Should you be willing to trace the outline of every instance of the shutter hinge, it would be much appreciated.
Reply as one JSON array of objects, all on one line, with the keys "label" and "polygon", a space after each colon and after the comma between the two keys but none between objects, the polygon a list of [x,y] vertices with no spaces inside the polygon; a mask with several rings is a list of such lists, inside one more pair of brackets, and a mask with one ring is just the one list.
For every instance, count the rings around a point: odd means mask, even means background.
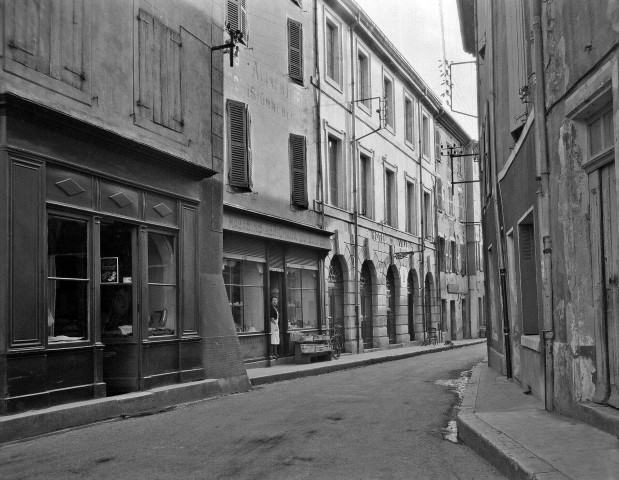
[{"label": "shutter hinge", "polygon": [[66,66],[64,68],[70,72],[76,75],[83,81],[87,80],[86,79],[86,77],[85,72],[79,72],[72,69]]},{"label": "shutter hinge", "polygon": [[144,103],[143,104],[139,98],[136,103],[137,106],[140,107],[148,109],[150,109],[150,107],[146,106]]}]

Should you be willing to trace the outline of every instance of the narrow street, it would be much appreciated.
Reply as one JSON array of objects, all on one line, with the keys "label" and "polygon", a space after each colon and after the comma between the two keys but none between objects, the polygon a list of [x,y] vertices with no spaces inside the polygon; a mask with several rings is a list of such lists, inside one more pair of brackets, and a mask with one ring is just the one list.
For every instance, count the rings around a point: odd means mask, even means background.
[{"label": "narrow street", "polygon": [[467,447],[443,439],[458,395],[445,382],[456,379],[485,357],[484,344],[361,368],[259,387],[248,393],[219,398],[150,416],[105,423],[0,447],[0,476],[3,480],[16,479],[130,478],[135,479],[402,479],[495,479],[504,477]]}]

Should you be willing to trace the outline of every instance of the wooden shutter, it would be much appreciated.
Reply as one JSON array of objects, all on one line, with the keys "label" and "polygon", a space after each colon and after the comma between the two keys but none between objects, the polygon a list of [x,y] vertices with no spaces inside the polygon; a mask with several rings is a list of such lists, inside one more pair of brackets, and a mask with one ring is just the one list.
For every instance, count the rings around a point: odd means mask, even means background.
[{"label": "wooden shutter", "polygon": [[240,30],[243,34],[243,40],[247,41],[249,36],[246,0],[227,0],[227,13],[226,26],[229,25],[231,30]]},{"label": "wooden shutter", "polygon": [[39,31],[41,8],[39,3],[33,0],[15,0],[5,5],[8,11],[9,19],[7,26],[8,48],[13,60],[31,68],[36,68],[38,48],[37,47],[37,41],[39,37]]},{"label": "wooden shutter", "polygon": [[439,210],[443,210],[443,192],[442,179],[438,178],[437,181],[437,186],[436,188],[438,196],[438,208]]},{"label": "wooden shutter", "polygon": [[308,200],[306,182],[306,137],[292,134],[291,133],[289,142],[291,169],[291,180],[292,202],[294,206],[308,208]]},{"label": "wooden shutter", "polygon": [[154,75],[153,68],[154,63],[153,58],[155,54],[154,27],[154,20],[152,16],[141,9],[138,14],[138,25],[139,73],[138,98],[137,102],[138,110],[138,114],[142,117],[153,120],[154,116],[153,111],[153,79]]},{"label": "wooden shutter", "polygon": [[62,66],[61,75],[64,82],[77,88],[81,88],[82,83],[85,79],[83,60],[83,39],[84,17],[84,7],[83,0],[64,0],[62,7],[62,22],[63,30],[60,36],[62,44]]},{"label": "wooden shutter", "polygon": [[248,139],[249,135],[248,128],[249,124],[246,105],[239,102],[229,100],[227,105],[228,123],[228,148],[229,152],[228,157],[229,161],[228,176],[230,185],[242,188],[250,188],[249,168],[250,164],[249,159]]},{"label": "wooden shutter", "polygon": [[160,119],[157,123],[177,131],[181,131],[183,125],[181,103],[181,66],[180,62],[182,42],[180,34],[162,25],[161,36],[160,89],[161,95],[159,95],[157,100],[160,100]]},{"label": "wooden shutter", "polygon": [[289,19],[288,22],[288,35],[289,57],[289,74],[291,78],[297,80],[302,83],[303,81],[303,39],[302,24],[296,21]]},{"label": "wooden shutter", "polygon": [[510,131],[514,131],[526,122],[526,104],[521,101],[520,94],[520,89],[527,84],[528,80],[527,75],[527,57],[528,43],[526,39],[528,29],[525,23],[524,6],[522,0],[512,0],[505,2],[506,14],[507,39],[508,85],[510,121]]}]

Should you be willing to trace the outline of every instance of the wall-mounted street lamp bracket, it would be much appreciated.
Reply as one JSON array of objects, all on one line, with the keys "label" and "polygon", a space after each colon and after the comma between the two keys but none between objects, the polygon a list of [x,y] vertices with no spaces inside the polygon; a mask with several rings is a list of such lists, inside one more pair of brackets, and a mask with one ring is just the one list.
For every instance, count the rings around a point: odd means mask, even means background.
[{"label": "wall-mounted street lamp bracket", "polygon": [[394,253],[394,257],[399,260],[404,258],[410,255],[411,256],[415,254],[416,253],[421,253],[424,251],[420,250],[415,250],[417,251],[400,252]]},{"label": "wall-mounted street lamp bracket", "polygon": [[238,56],[239,48],[237,44],[240,44],[246,46],[246,44],[243,39],[244,36],[242,31],[238,29],[232,29],[231,25],[228,22],[226,30],[231,38],[225,43],[221,45],[217,46],[211,48],[211,52],[219,50],[223,50],[227,49],[227,53],[229,54],[230,67],[234,67],[234,58]]}]

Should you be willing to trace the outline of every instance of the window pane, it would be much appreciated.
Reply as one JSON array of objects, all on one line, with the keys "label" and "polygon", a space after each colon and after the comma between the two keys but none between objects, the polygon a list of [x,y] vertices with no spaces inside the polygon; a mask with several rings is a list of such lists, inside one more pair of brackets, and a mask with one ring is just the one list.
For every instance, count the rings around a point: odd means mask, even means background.
[{"label": "window pane", "polygon": [[77,278],[88,279],[87,258],[87,222],[70,219],[54,217],[49,217],[48,222],[48,276],[60,278]]},{"label": "window pane", "polygon": [[132,335],[133,318],[132,299],[132,284],[116,284],[102,285],[101,291],[101,311],[102,333],[102,337],[126,337]]},{"label": "window pane", "polygon": [[176,260],[174,244],[174,237],[157,233],[148,233],[148,283],[171,284],[176,285]]},{"label": "window pane", "polygon": [[264,264],[258,262],[224,259],[223,269],[225,286],[237,332],[264,332],[264,327]]},{"label": "window pane", "polygon": [[87,339],[88,335],[88,291],[90,282],[70,280],[48,280],[48,307],[47,318],[49,343]]},{"label": "window pane", "polygon": [[589,126],[590,132],[590,154],[594,155],[598,153],[602,150],[602,118],[598,118]]},{"label": "window pane", "polygon": [[171,335],[175,333],[177,316],[177,276],[175,242],[175,238],[171,235],[149,232],[148,237],[148,280],[149,302],[149,323],[148,327],[150,336]]},{"label": "window pane", "polygon": [[175,333],[177,303],[176,286],[155,285],[149,284],[149,305],[150,309],[148,330],[150,336],[154,336],[171,335]]},{"label": "window pane", "polygon": [[289,329],[300,328],[304,327],[303,326],[302,292],[301,289],[294,288],[290,288],[289,284],[288,293],[287,316],[288,321],[288,325]]}]

